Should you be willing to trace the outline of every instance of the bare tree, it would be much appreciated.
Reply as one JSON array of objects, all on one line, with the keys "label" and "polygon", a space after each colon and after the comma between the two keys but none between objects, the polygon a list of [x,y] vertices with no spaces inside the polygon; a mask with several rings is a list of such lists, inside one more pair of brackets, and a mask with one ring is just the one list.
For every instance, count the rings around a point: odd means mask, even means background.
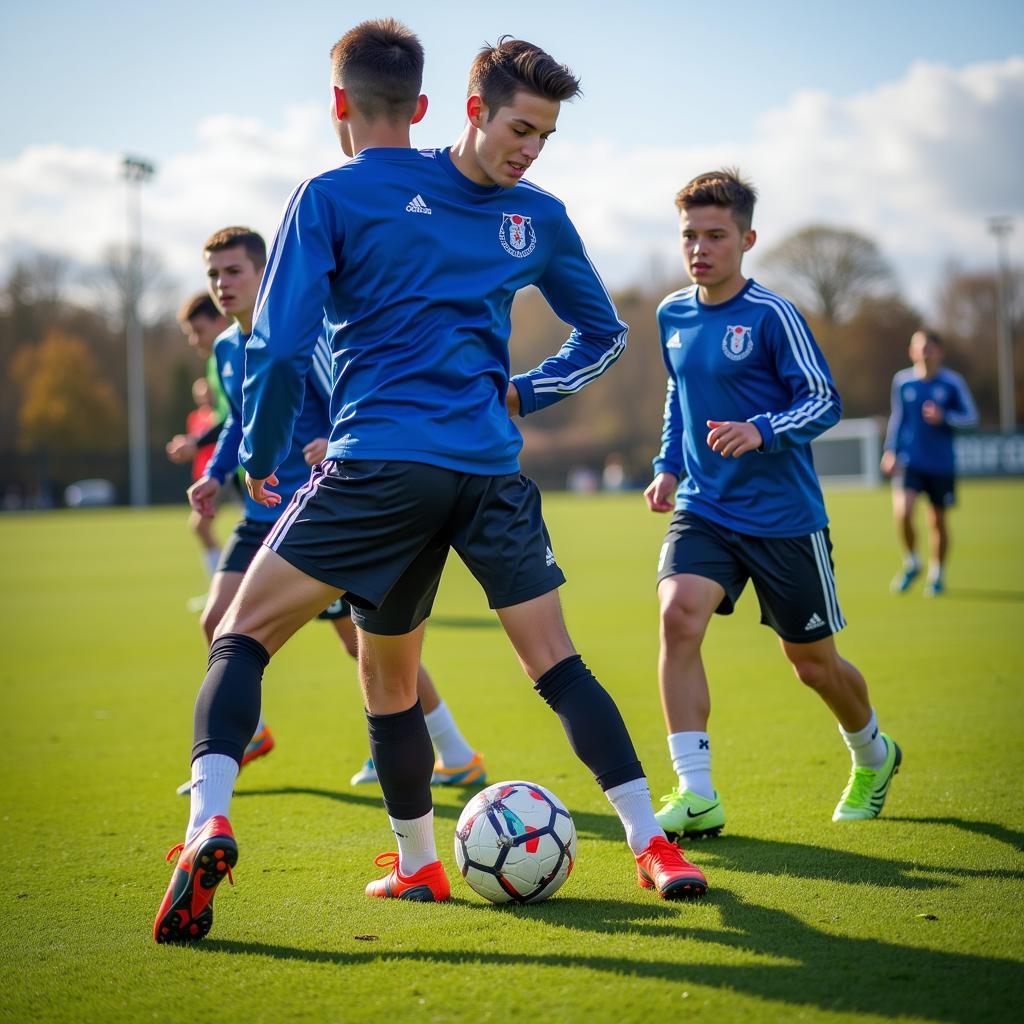
[{"label": "bare tree", "polygon": [[763,255],[762,263],[771,278],[802,307],[831,324],[843,323],[854,314],[863,298],[868,295],[895,291],[895,280],[890,266],[870,239],[850,230],[822,225],[813,225],[794,233]]},{"label": "bare tree", "polygon": [[[124,244],[112,244],[104,249],[99,264],[87,272],[85,280],[93,289],[100,307],[111,323],[120,324],[124,322],[133,284],[130,262],[131,254]],[[142,250],[141,265],[137,269],[137,285],[140,289],[139,306],[143,320],[153,322],[174,308],[176,296],[174,281],[169,277],[158,254],[150,250]]]}]

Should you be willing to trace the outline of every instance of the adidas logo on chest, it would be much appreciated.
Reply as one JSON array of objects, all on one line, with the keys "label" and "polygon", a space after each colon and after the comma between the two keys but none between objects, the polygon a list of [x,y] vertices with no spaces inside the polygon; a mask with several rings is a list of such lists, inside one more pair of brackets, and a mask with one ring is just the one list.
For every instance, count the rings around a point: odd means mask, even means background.
[{"label": "adidas logo on chest", "polygon": [[432,211],[423,199],[421,195],[418,194],[406,205],[405,209],[407,212],[431,215]]}]

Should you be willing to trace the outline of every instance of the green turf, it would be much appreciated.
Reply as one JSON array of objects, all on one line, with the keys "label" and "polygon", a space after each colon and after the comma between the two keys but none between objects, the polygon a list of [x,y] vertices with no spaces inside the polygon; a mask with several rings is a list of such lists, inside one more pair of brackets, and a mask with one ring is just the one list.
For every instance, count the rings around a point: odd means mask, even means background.
[{"label": "green turf", "polygon": [[[714,694],[715,775],[729,814],[724,836],[690,848],[713,887],[701,905],[665,903],[635,886],[632,863],[609,805],[569,752],[556,720],[531,691],[473,582],[453,563],[442,586],[424,658],[472,742],[485,752],[491,778],[528,777],[551,787],[571,807],[580,835],[578,868],[558,896],[534,908],[496,909],[482,902],[456,877],[450,905],[406,905],[363,898],[374,855],[390,845],[376,788],[350,788],[346,781],[367,752],[352,666],[327,626],[312,623],[274,660],[265,684],[265,710],[279,749],[243,773],[232,814],[241,849],[235,888],[221,886],[211,937],[193,949],[156,947],[149,932],[170,871],[162,855],[182,835],[187,805],[173,790],[186,775],[194,695],[204,670],[204,648],[184,600],[202,587],[198,557],[180,510],[59,513],[0,519],[3,590],[0,734],[3,827],[0,1019],[62,1021],[286,1022],[297,1021],[733,1021],[1008,1020],[1024,1002],[1022,927],[1022,683],[1024,679],[1024,486],[986,483],[963,485],[947,596],[937,600],[886,592],[897,560],[883,491],[830,494],[841,601],[850,624],[840,648],[867,675],[882,723],[902,744],[906,758],[881,821],[841,826],[828,820],[847,776],[847,757],[828,713],[791,675],[748,593],[732,618],[713,622],[705,649]],[[570,630],[589,663],[619,701],[658,796],[672,785],[656,691],[657,624],[653,572],[664,524],[631,495],[605,498],[550,497],[545,505],[557,555],[571,580],[563,593]],[[451,868],[451,830],[466,795],[448,791],[437,794],[438,844]]]}]

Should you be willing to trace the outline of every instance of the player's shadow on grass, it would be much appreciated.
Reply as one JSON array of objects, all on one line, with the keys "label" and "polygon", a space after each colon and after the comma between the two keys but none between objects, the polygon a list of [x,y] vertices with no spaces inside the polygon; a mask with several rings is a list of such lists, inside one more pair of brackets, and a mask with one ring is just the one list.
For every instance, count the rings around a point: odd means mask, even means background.
[{"label": "player's shadow on grass", "polygon": [[[716,868],[776,876],[842,882],[851,884],[918,889],[948,888],[964,877],[991,879],[1020,879],[1022,873],[1006,869],[969,868],[959,865],[935,865],[861,854],[841,849],[730,834],[688,846],[688,855],[712,876]],[[903,819],[918,821],[940,821],[940,819]]]},{"label": "player's shadow on grass", "polygon": [[951,817],[915,817],[886,815],[885,821],[903,822],[917,824],[932,824],[947,825],[974,834],[985,836],[1006,844],[1019,852],[1024,852],[1024,834],[995,823]]},{"label": "player's shadow on grass", "polygon": [[[353,792],[349,790],[337,790],[314,787],[284,786],[279,788],[239,789],[234,794],[235,799],[246,797],[309,796],[319,797],[345,804],[363,807],[371,807],[383,810],[383,800],[378,792]],[[585,839],[622,840],[622,827],[615,815],[573,810],[572,815],[579,836]],[[445,794],[461,794],[462,798],[453,806],[443,801],[434,803],[435,819],[458,821],[463,805],[477,792],[473,786],[446,789]]]},{"label": "player's shadow on grass", "polygon": [[956,587],[946,588],[944,599],[954,600],[958,599],[978,601],[1020,603],[1024,602],[1024,590],[1012,590]]},{"label": "player's shadow on grass", "polygon": [[[611,901],[556,900],[522,912],[545,915],[545,920],[564,929],[565,952],[532,953],[527,949],[492,951],[476,949],[400,949],[384,943],[372,950],[336,951],[214,939],[194,947],[207,953],[244,954],[355,968],[384,960],[393,965],[450,966],[455,973],[475,964],[515,967],[525,965],[603,972],[614,977],[666,981],[677,988],[689,984],[746,994],[778,1004],[773,1013],[787,1009],[872,1014],[886,1018],[903,1017],[969,1024],[982,1020],[1007,1020],[1024,994],[1024,975],[1017,961],[834,934],[781,909],[745,902],[725,890],[715,890],[702,905],[624,905],[615,910]],[[593,945],[580,941],[579,930],[636,932],[639,920],[644,934],[678,938],[678,960],[590,955]],[[714,946],[717,963],[702,962],[698,942]],[[561,939],[559,930],[545,934],[546,945]],[[870,915],[872,901],[856,896]],[[922,929],[934,926],[922,920]]]}]

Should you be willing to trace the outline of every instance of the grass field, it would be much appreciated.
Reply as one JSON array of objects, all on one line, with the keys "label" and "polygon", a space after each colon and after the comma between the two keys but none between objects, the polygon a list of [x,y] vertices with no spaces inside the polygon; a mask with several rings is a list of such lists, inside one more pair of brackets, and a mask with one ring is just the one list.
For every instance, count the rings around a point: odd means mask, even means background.
[{"label": "grass field", "polygon": [[[155,946],[149,931],[170,872],[163,853],[181,838],[188,809],[173,789],[187,775],[192,703],[206,663],[196,621],[184,600],[202,588],[199,560],[181,510],[58,513],[0,519],[3,590],[0,738],[3,832],[0,1020],[21,1022],[566,1021],[1003,1021],[1024,1006],[1022,732],[1024,701],[1024,485],[978,483],[963,485],[947,597],[889,596],[886,585],[897,564],[884,491],[830,494],[840,596],[849,622],[839,647],[867,676],[883,726],[898,738],[906,757],[880,821],[834,826],[829,817],[849,771],[847,756],[828,713],[791,675],[749,592],[732,618],[715,620],[705,647],[714,698],[715,775],[729,815],[725,834],[688,850],[708,875],[712,891],[700,905],[665,903],[640,890],[612,808],[568,749],[556,720],[529,687],[471,578],[451,564],[428,633],[425,660],[472,742],[485,752],[491,779],[527,777],[551,787],[572,810],[580,835],[578,867],[556,898],[534,907],[499,909],[483,903],[456,876],[449,905],[411,905],[368,900],[361,894],[376,853],[391,848],[377,788],[346,784],[367,749],[353,666],[326,625],[311,623],[276,658],[265,677],[264,707],[279,749],[242,774],[231,816],[242,849],[234,888],[220,887],[211,937],[191,950]],[[575,642],[623,710],[657,796],[672,784],[656,690],[657,633],[653,570],[665,521],[644,512],[638,495],[594,498],[550,497],[545,505],[557,555],[570,580],[562,595]],[[452,871],[451,830],[468,793],[437,792],[438,848]]]}]

